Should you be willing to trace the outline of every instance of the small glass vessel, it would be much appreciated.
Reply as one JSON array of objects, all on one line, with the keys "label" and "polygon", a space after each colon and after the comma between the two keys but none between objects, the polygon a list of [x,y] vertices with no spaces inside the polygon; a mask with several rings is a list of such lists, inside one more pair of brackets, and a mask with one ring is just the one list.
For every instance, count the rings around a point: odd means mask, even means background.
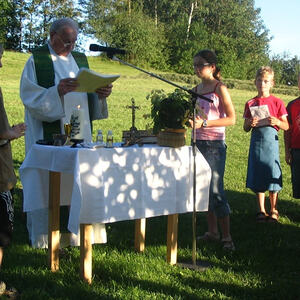
[{"label": "small glass vessel", "polygon": [[97,148],[100,147],[104,147],[105,145],[104,143],[102,130],[98,130],[97,133],[96,139],[95,143]]},{"label": "small glass vessel", "polygon": [[107,134],[106,143],[106,147],[108,148],[112,148],[113,146],[113,135],[112,130],[108,130]]}]

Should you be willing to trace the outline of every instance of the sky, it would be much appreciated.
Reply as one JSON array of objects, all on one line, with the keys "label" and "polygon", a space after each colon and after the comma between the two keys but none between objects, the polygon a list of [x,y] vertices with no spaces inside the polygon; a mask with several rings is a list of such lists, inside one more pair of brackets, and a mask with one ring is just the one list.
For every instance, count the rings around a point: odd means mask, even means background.
[{"label": "sky", "polygon": [[271,54],[281,54],[285,53],[292,57],[296,56],[300,59],[300,36],[299,23],[296,21],[299,20],[300,6],[300,0],[255,0],[255,8],[261,8],[260,15],[263,21],[265,26],[269,31],[269,35],[274,37],[270,43]]}]

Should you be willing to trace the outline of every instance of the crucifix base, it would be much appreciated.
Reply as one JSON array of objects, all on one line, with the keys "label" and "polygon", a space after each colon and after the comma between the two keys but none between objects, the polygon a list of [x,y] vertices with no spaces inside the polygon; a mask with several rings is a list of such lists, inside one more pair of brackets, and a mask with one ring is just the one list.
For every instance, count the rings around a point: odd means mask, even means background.
[{"label": "crucifix base", "polygon": [[140,146],[147,143],[148,144],[156,144],[157,142],[157,138],[156,136],[152,134],[152,129],[151,131],[147,130],[138,130],[135,126],[135,110],[140,108],[141,107],[135,105],[135,101],[133,97],[131,100],[132,104],[131,106],[127,106],[125,107],[131,109],[132,113],[132,125],[129,131],[123,131],[122,142],[123,142],[122,146],[124,147],[131,146],[135,144],[137,144]]},{"label": "crucifix base", "polygon": [[140,145],[147,144],[157,144],[157,136],[153,135],[153,134],[150,130],[150,132],[147,130],[137,130],[137,129],[134,131],[130,130],[128,131],[123,131],[122,139],[123,145],[124,146],[130,146],[136,144]]}]

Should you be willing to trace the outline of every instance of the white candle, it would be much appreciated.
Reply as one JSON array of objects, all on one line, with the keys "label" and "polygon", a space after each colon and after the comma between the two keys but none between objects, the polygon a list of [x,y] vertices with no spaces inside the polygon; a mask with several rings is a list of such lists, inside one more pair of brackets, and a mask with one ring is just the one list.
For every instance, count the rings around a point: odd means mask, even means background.
[{"label": "white candle", "polygon": [[84,139],[83,134],[84,115],[84,111],[81,109],[79,104],[76,109],[74,109],[72,113],[70,122],[71,124],[71,139]]}]

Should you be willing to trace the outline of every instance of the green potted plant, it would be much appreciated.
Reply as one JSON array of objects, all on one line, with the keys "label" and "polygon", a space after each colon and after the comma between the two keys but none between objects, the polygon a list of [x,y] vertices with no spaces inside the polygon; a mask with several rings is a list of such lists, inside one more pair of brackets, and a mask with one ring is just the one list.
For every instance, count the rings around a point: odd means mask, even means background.
[{"label": "green potted plant", "polygon": [[186,128],[189,124],[188,119],[191,114],[193,109],[192,104],[190,100],[190,95],[184,91],[180,89],[176,89],[170,93],[165,93],[164,90],[153,90],[146,98],[151,100],[151,116],[153,123],[153,133],[158,135],[158,144],[165,146],[174,146],[172,147],[183,146],[185,143],[185,136]]}]

